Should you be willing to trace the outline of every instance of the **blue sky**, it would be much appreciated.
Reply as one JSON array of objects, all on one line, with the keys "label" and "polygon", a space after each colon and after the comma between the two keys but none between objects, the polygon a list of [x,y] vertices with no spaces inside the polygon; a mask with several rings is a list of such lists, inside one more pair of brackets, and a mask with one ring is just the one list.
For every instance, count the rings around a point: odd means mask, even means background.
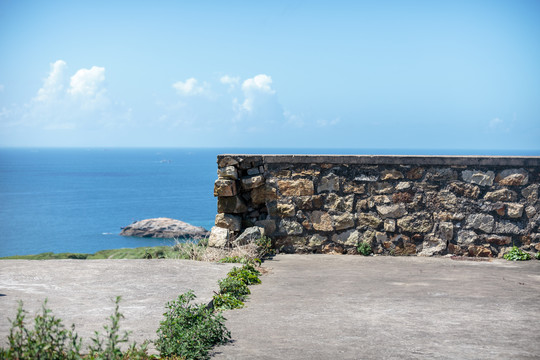
[{"label": "blue sky", "polygon": [[0,146],[169,147],[267,147],[411,149],[540,150],[540,1],[250,1],[0,1]]}]

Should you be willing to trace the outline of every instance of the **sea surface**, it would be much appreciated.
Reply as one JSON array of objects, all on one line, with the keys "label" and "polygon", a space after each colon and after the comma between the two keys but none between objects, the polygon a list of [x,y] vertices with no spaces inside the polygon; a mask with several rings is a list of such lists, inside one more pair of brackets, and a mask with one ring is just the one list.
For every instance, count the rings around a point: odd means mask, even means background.
[{"label": "sea surface", "polygon": [[91,253],[106,249],[174,244],[174,240],[127,237],[118,236],[121,228],[139,220],[157,217],[169,217],[210,229],[213,224],[217,206],[213,193],[213,184],[217,177],[216,156],[223,153],[277,154],[398,154],[431,155],[540,155],[540,151],[451,151],[356,149],[111,149],[48,149],[18,148],[14,149],[0,149],[0,256],[35,254],[43,252],[74,252]]}]

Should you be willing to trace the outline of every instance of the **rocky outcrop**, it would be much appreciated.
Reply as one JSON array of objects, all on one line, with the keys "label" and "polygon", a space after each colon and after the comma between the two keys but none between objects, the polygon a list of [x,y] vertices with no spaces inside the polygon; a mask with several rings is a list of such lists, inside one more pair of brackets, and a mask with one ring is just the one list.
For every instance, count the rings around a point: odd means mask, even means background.
[{"label": "rocky outcrop", "polygon": [[120,235],[127,236],[161,238],[200,239],[208,236],[208,231],[202,227],[198,227],[178,220],[167,218],[154,218],[135,222],[126,227],[122,228]]}]

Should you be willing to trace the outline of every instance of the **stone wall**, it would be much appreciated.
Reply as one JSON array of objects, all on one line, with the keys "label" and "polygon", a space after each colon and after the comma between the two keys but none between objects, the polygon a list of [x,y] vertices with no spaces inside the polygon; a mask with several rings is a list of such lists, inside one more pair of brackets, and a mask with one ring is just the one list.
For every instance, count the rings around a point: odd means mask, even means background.
[{"label": "stone wall", "polygon": [[210,246],[225,246],[244,241],[247,234],[259,235],[263,232],[272,239],[276,249],[283,252],[356,253],[358,244],[364,241],[370,243],[375,253],[387,255],[422,255],[426,256],[450,254],[470,256],[501,256],[514,244],[529,252],[540,252],[540,203],[539,199],[540,157],[388,156],[280,155],[219,155],[218,160],[218,178],[215,183],[214,194],[217,198],[218,212],[209,240]]}]

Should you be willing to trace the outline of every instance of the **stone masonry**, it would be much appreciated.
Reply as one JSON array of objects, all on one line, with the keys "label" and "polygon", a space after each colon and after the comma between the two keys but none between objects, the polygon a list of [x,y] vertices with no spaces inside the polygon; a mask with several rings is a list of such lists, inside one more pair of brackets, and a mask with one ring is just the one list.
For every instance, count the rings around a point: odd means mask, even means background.
[{"label": "stone masonry", "polygon": [[486,257],[501,257],[513,244],[532,253],[540,251],[540,206],[539,195],[540,173],[540,157],[390,156],[299,155],[219,155],[218,160],[218,178],[215,183],[214,194],[217,198],[218,213],[209,240],[210,246],[223,247],[233,245],[242,233],[269,236],[278,250],[283,252],[322,253],[356,253],[358,244],[368,241],[376,254],[391,255],[418,255],[425,256],[449,254]]}]

